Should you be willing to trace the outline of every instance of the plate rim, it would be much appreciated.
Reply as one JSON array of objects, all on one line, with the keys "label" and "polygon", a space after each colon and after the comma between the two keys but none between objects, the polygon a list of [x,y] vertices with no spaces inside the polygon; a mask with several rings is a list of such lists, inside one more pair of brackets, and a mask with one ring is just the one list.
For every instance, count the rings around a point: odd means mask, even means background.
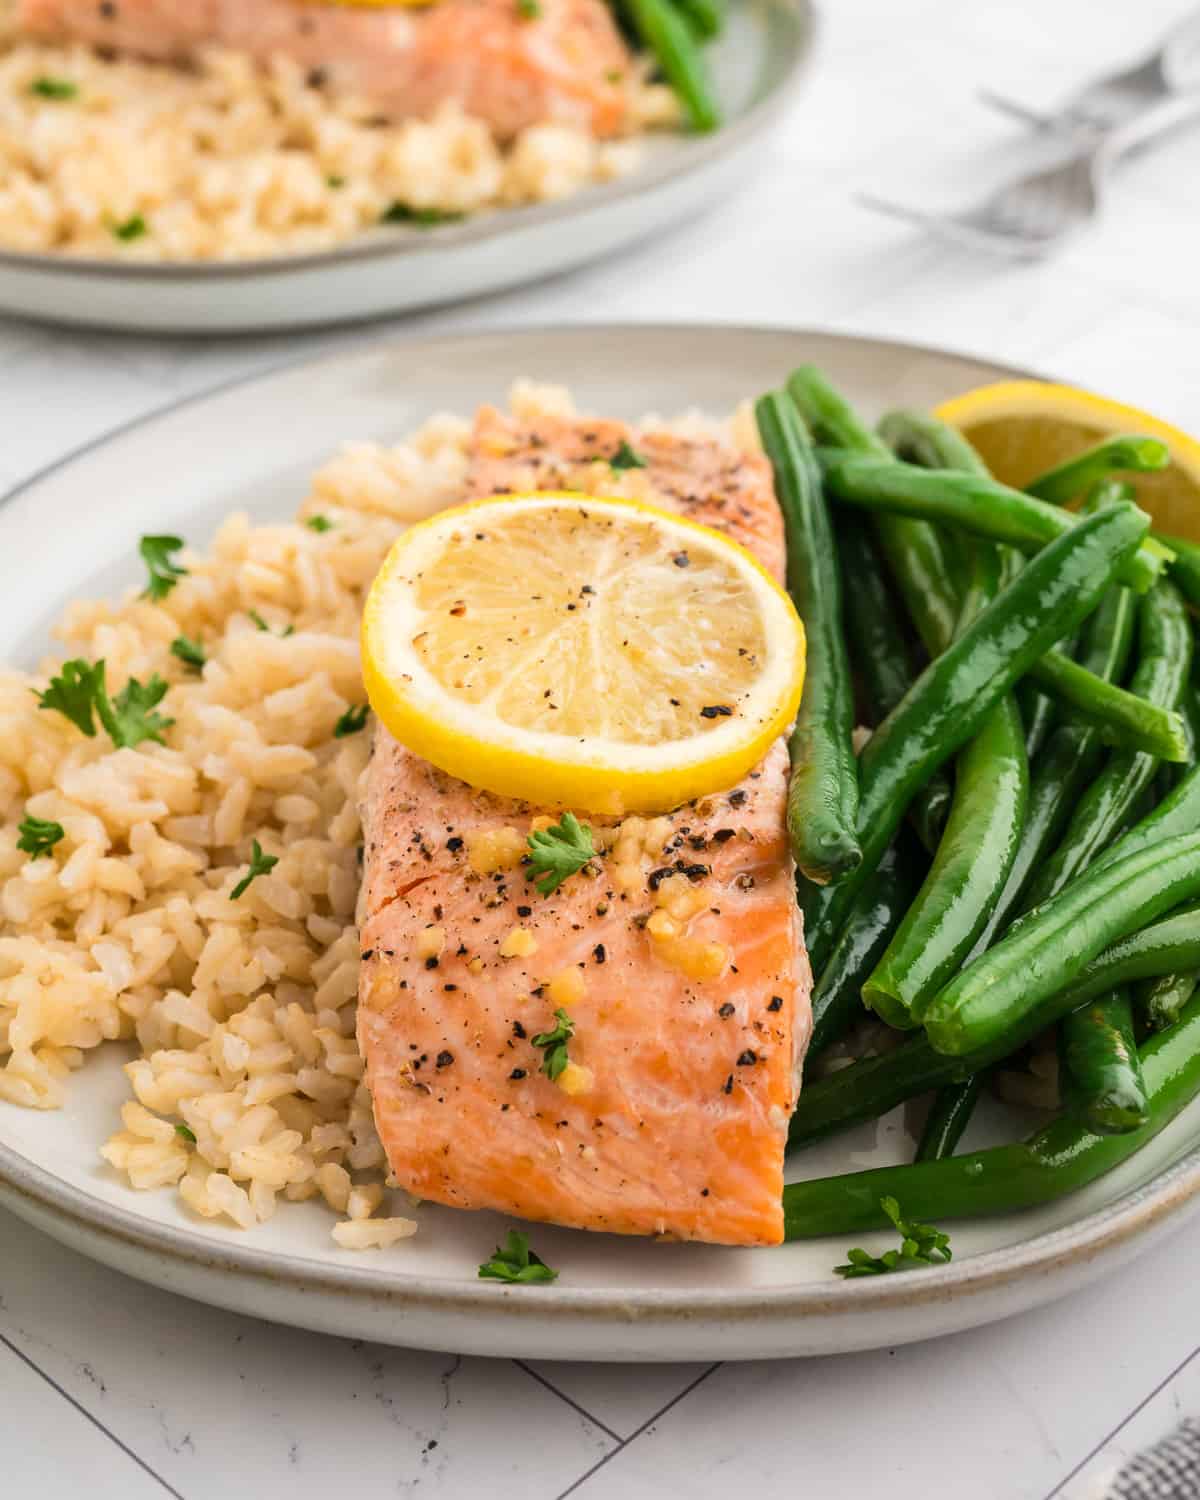
[{"label": "plate rim", "polygon": [[[814,1319],[921,1307],[957,1298],[980,1298],[1024,1277],[1077,1267],[1146,1234],[1180,1212],[1200,1194],[1200,1145],[1193,1146],[1147,1181],[1072,1222],[1021,1241],[925,1271],[920,1277],[814,1281],[729,1289],[606,1289],[554,1285],[539,1289],[535,1302],[519,1288],[404,1272],[389,1261],[380,1270],[361,1263],[325,1262],[242,1244],[232,1230],[227,1244],[108,1202],[55,1175],[0,1139],[0,1187],[81,1232],[201,1270],[217,1270],[293,1292],[321,1292],[441,1314],[575,1315],[594,1326],[688,1322],[706,1316],[745,1324],[764,1317]],[[301,354],[177,398],[85,442],[19,481],[0,496],[0,509],[100,448],[209,400],[309,368],[325,367],[395,348],[409,358],[423,350],[445,354],[460,346],[491,340],[509,349],[526,338],[570,338],[600,334],[619,337],[695,337],[813,339],[989,367],[1002,379],[1049,379],[1045,374],[967,351],[907,340],[869,337],[813,325],[791,326],[775,323],[585,322],[507,325],[414,338],[387,333],[313,354]]]},{"label": "plate rim", "polygon": [[792,102],[813,58],[821,26],[816,0],[760,0],[765,6],[792,12],[798,29],[797,43],[783,74],[769,91],[737,119],[706,135],[695,136],[686,159],[652,162],[610,182],[592,185],[561,200],[496,209],[466,223],[437,226],[391,240],[366,239],[367,231],[345,243],[326,250],[291,255],[284,253],[232,261],[126,261],[113,257],[74,257],[61,254],[22,252],[0,248],[0,271],[73,276],[117,281],[146,278],[158,283],[207,282],[234,279],[258,279],[390,259],[416,258],[430,250],[441,252],[491,243],[513,233],[569,220],[583,210],[600,209],[619,202],[634,202],[669,180],[684,180],[729,155],[767,130]]}]

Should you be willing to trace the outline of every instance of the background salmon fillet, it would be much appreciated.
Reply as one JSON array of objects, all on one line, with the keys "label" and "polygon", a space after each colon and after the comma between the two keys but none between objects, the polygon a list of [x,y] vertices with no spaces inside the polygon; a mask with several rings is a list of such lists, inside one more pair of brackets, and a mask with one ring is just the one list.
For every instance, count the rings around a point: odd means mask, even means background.
[{"label": "background salmon fillet", "polygon": [[579,126],[601,136],[617,133],[626,121],[627,101],[621,82],[632,62],[604,0],[540,0],[540,13],[534,20],[522,17],[515,0],[443,0],[428,9],[365,10],[297,0],[17,0],[18,23],[30,34],[50,40],[74,40],[154,59],[187,60],[205,45],[223,45],[261,59],[285,55],[331,86],[366,97],[394,117],[427,116],[449,99],[490,124],[501,139],[532,125],[546,121]]},{"label": "background salmon fillet", "polygon": [[[536,809],[475,791],[418,759],[379,732],[366,793],[359,1034],[381,1134],[396,1178],[419,1197],[593,1229],[740,1244],[775,1244],[782,1236],[781,1191],[785,1137],[809,1029],[809,977],[784,830],[787,758],[781,744],[740,787],[677,810],[659,825],[666,846],[642,857],[643,877],[629,890],[614,883],[612,853],[547,897],[540,897],[518,866],[480,875],[470,860],[480,832],[510,827],[523,840]],[[783,569],[783,532],[766,465],[710,440],[683,440],[665,433],[636,439],[648,466],[633,482],[665,506],[717,526],[750,545],[778,575]],[[629,432],[616,423],[558,422],[523,428],[487,409],[478,418],[471,482],[473,494],[568,486],[600,493],[614,484],[606,463]],[[686,940],[726,951],[719,975],[696,979],[671,962],[643,925],[667,890],[698,893]],[[543,1074],[531,1037],[548,1028],[563,985],[576,992],[566,1007],[577,1025],[569,1057],[592,1076],[585,1091],[572,1097]],[[535,952],[506,958],[500,952],[515,927],[531,935]],[[426,954],[431,930],[443,939],[437,954]]]}]

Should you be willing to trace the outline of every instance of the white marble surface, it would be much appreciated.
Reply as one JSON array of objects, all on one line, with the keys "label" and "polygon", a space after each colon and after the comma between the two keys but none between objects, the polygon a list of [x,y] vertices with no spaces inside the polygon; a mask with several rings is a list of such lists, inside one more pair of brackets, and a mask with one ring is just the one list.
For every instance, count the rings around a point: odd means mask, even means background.
[{"label": "white marble surface", "polygon": [[[1195,1228],[1102,1285],[1044,1312],[923,1346],[814,1362],[686,1367],[506,1363],[407,1353],[280,1329],[178,1300],[91,1265],[0,1214],[0,1493],[141,1500],[164,1491],[193,1500],[238,1497],[428,1494],[552,1500],[571,1491],[589,1500],[722,1496],[739,1486],[760,1497],[974,1497],[978,1500],[1099,1500],[1119,1462],[1200,1406],[1200,1294],[1193,1268]],[[1200,130],[1180,137],[1123,174],[1100,227],[1046,266],[998,265],[933,245],[854,205],[856,188],[947,205],[1022,165],[1030,142],[974,100],[983,83],[1035,102],[1052,100],[1079,78],[1143,46],[1187,7],[1179,0],[1142,0],[1137,6],[1063,0],[826,0],[820,56],[808,90],[742,194],[668,237],[615,261],[528,291],[394,325],[297,339],[191,342],[83,335],[0,322],[0,485],[7,485],[113,426],[204,386],[344,340],[442,329],[622,318],[782,322],[936,342],[1087,382],[1192,425],[1200,425]]]}]

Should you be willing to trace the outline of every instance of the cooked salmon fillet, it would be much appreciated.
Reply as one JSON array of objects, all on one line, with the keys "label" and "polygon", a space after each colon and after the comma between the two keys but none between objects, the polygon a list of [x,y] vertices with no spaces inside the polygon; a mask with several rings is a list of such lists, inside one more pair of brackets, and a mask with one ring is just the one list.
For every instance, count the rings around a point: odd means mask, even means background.
[{"label": "cooked salmon fillet", "polygon": [[306,69],[314,80],[362,96],[393,117],[427,116],[448,100],[488,122],[501,139],[539,122],[572,123],[603,137],[619,132],[627,119],[627,95],[622,85],[632,59],[603,0],[539,0],[539,15],[523,17],[516,0],[442,0],[428,8],[361,9],[307,0],[16,0],[17,25],[32,36],[51,41],[75,41],[157,60],[186,61],[207,45],[229,47],[261,60],[282,54]]},{"label": "cooked salmon fillet", "polygon": [[[358,1030],[379,1131],[395,1178],[418,1197],[588,1229],[742,1245],[780,1242],[784,1146],[810,1026],[810,980],[784,824],[788,756],[780,743],[740,786],[654,819],[589,819],[603,855],[548,897],[540,896],[519,862],[537,808],[480,792],[433,768],[378,730],[364,796],[365,863],[360,912],[362,955]],[[602,495],[613,483],[605,460],[631,439],[648,465],[637,477],[648,499],[742,540],[779,577],[784,561],[783,531],[767,464],[717,440],[631,432],[616,422],[541,419],[528,425],[485,408],[476,421],[469,488],[472,495],[570,487]],[[552,1028],[560,1006],[574,1022],[567,1070],[552,1083],[533,1037]]]}]

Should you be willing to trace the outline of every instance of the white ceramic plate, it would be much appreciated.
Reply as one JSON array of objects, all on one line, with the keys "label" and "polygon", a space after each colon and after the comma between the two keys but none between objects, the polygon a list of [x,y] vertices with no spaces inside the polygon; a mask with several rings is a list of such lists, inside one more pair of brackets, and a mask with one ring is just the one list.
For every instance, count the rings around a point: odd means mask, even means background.
[{"label": "white ceramic plate", "polygon": [[53,322],[151,332],[242,332],[332,324],[451,302],[525,283],[584,264],[680,222],[732,192],[752,168],[763,137],[793,96],[811,51],[815,25],[812,0],[737,0],[724,35],[708,51],[726,123],[713,135],[655,134],[648,137],[640,167],[619,181],[588,189],[562,202],[498,210],[431,230],[398,227],[374,231],[325,253],[218,264],[144,264],[0,251],[0,310]]},{"label": "white ceramic plate", "polygon": [[[954,1224],[954,1264],[909,1275],[841,1283],[831,1272],[846,1243],[821,1241],[759,1251],[651,1243],[538,1227],[535,1246],[562,1274],[554,1286],[506,1288],[477,1280],[476,1270],[507,1225],[498,1217],[423,1205],[418,1236],[387,1252],[341,1252],[330,1239],[331,1216],[316,1205],[283,1205],[272,1221],[246,1234],[191,1217],[173,1192],[135,1194],[97,1158],[125,1095],[120,1046],[93,1056],[72,1084],[68,1108],[43,1115],[0,1103],[0,1202],[67,1243],[123,1271],[193,1297],[279,1321],[400,1344],[488,1354],[599,1359],[710,1359],[822,1353],[909,1341],[1002,1317],[1064,1294],[1134,1255],[1183,1218],[1200,1188],[1200,1108],[1195,1106],[1121,1169],[1059,1204],[1003,1219]],[[134,540],[143,532],[179,531],[199,543],[234,506],[263,518],[288,516],[305,492],[306,475],[346,438],[395,439],[439,408],[468,412],[480,401],[501,399],[517,375],[569,383],[587,408],[625,418],[695,404],[715,414],[773,385],[799,360],[817,361],[870,414],[894,404],[928,404],[1010,371],[926,349],[810,333],[696,327],[594,327],[375,345],[296,366],[179,405],[111,436],[30,481],[0,506],[0,662],[36,658],[67,595],[113,590],[138,580]],[[794,1158],[794,1178],[903,1160],[912,1152],[911,1116],[902,1111]],[[969,1144],[1016,1138],[1030,1125],[991,1104],[973,1125]],[[889,1236],[863,1236],[861,1242],[882,1248]]]}]

